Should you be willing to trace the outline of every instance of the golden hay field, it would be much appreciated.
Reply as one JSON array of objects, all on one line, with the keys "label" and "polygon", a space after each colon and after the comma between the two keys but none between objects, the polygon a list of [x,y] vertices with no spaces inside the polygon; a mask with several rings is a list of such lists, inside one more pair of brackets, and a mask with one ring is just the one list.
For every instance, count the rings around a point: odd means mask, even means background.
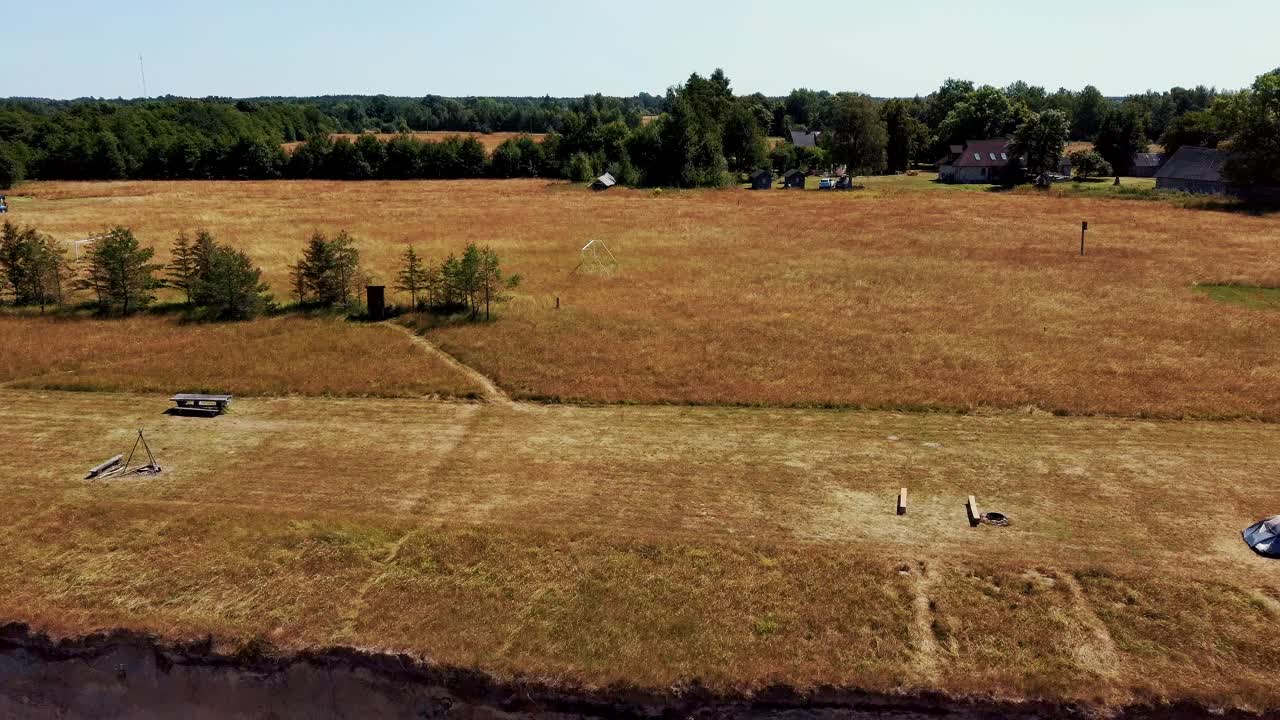
[{"label": "golden hay field", "polygon": [[[560,683],[664,688],[698,679],[715,689],[834,685],[878,691],[913,689],[1117,703],[1178,699],[1258,708],[1280,705],[1280,691],[1270,670],[1280,599],[1273,563],[1250,553],[1238,530],[1279,506],[1280,429],[1275,423],[1165,422],[1007,414],[989,417],[774,409],[548,406],[290,398],[243,400],[226,416],[210,420],[162,416],[163,398],[0,390],[0,585],[0,618],[26,620],[57,635],[124,626],[177,639],[213,635],[231,644],[257,638],[286,649],[341,644],[409,653],[434,662]],[[137,427],[144,427],[165,473],[153,478],[86,482],[79,478],[105,455],[127,449]],[[1013,518],[1009,528],[968,527],[962,503],[967,493]],[[911,488],[910,512],[895,517],[892,503],[900,485]]]},{"label": "golden hay field", "polygon": [[[1263,304],[1220,302],[1194,283],[1280,284],[1280,224],[1275,217],[1080,194],[961,190],[906,177],[871,181],[861,193],[610,190],[607,194],[549,181],[366,182],[32,183],[10,198],[14,219],[69,241],[123,223],[165,258],[173,235],[203,227],[254,256],[278,295],[287,295],[287,270],[312,230],[353,232],[374,281],[390,284],[408,242],[433,261],[471,241],[490,244],[525,281],[495,323],[423,329],[427,337],[519,397],[615,402],[619,404],[431,403],[422,396],[503,398],[400,328],[293,315],[231,325],[185,324],[157,315],[118,321],[0,315],[0,615],[63,636],[123,626],[176,639],[216,636],[227,647],[268,642],[284,650],[339,645],[407,653],[435,663],[566,685],[752,690],[780,684],[1077,701],[1108,706],[1175,699],[1249,708],[1280,707],[1270,663],[1280,600],[1274,567],[1242,544],[1238,531],[1280,507],[1280,424],[1268,422],[1136,419],[1132,416],[1280,419],[1280,315]],[[143,427],[166,471],[155,478],[83,482],[85,469],[128,446]],[[208,420],[164,416],[165,394],[184,388],[241,394],[230,415]],[[604,239],[622,264],[611,274],[573,272],[587,240]],[[1012,517],[1012,526],[969,528],[962,503],[967,495]],[[966,415],[809,409],[817,405],[977,411]],[[912,493],[907,517],[892,513],[899,487]],[[1080,220],[1091,223],[1087,256],[1078,256]],[[686,407],[637,403],[759,405],[775,407]]]},{"label": "golden hay field", "polygon": [[164,317],[133,317],[122,321],[0,316],[0,387],[28,387],[156,393],[191,392],[223,392],[241,395],[312,395],[406,397],[439,396],[465,398],[478,397],[482,390],[468,377],[391,328],[351,323],[339,318],[282,317],[227,324],[184,324]]},{"label": "golden hay field", "polygon": [[[545,133],[532,133],[498,132],[489,133],[458,131],[424,131],[405,133],[416,139],[426,142],[438,142],[449,137],[475,137],[480,141],[486,151],[490,153],[508,139],[516,138],[522,135],[528,135],[536,141],[540,141],[545,137]],[[335,140],[339,138],[345,138],[354,142],[360,134],[348,133],[333,133],[330,137]],[[399,133],[370,133],[383,142],[399,137]],[[285,151],[290,153],[303,142],[288,142],[281,144]]]},{"label": "golden hay field", "polygon": [[[1168,203],[1018,192],[949,191],[919,178],[881,183],[859,193],[589,191],[570,184],[534,180],[419,182],[208,182],[32,183],[13,202],[13,218],[69,240],[114,223],[129,225],[161,254],[178,230],[204,227],[251,252],[280,296],[287,294],[287,271],[311,231],[348,229],[357,236],[366,267],[378,282],[393,283],[398,256],[409,242],[433,260],[472,241],[491,244],[526,281],[497,323],[427,331],[430,338],[519,397],[606,401],[962,409],[1035,407],[1055,412],[1168,417],[1248,417],[1280,420],[1280,313],[1217,302],[1192,288],[1195,283],[1231,281],[1280,285],[1280,222],[1273,216],[1180,208]],[[590,239],[605,240],[622,264],[613,276],[573,274],[580,248]],[[1079,222],[1089,220],[1088,255],[1078,257]]]}]

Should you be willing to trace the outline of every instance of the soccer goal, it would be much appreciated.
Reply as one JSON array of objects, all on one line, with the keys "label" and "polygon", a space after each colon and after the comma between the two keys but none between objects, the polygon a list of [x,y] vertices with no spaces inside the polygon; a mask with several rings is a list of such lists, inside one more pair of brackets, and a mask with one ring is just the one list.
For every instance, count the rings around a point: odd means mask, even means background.
[{"label": "soccer goal", "polygon": [[594,273],[610,275],[617,271],[619,264],[615,256],[603,241],[593,239],[580,249],[580,260],[573,273]]}]

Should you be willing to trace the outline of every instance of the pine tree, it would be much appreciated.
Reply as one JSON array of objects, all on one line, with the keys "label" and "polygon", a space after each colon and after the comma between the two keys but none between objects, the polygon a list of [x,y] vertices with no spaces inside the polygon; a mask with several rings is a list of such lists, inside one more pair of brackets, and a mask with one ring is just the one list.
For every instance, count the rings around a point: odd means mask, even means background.
[{"label": "pine tree", "polygon": [[163,266],[149,262],[154,255],[154,248],[142,248],[128,227],[116,227],[95,241],[89,254],[84,258],[85,274],[77,282],[78,287],[92,291],[96,294],[100,311],[106,313],[117,309],[125,315],[150,303],[154,298],[153,290],[162,284],[153,274]]},{"label": "pine tree", "polygon": [[395,289],[411,294],[412,305],[416,310],[419,306],[419,293],[424,287],[425,274],[422,263],[413,246],[409,246],[403,256],[403,266],[398,275],[398,282],[395,286]]},{"label": "pine tree", "polygon": [[171,261],[167,267],[170,286],[183,291],[189,304],[192,302],[192,290],[197,278],[194,252],[192,243],[183,230],[177,236],[171,246]]},{"label": "pine tree", "polygon": [[195,294],[203,300],[201,306],[213,319],[226,320],[240,320],[253,318],[271,305],[271,298],[267,293],[268,287],[261,279],[261,270],[253,265],[250,259],[244,252],[227,246],[215,245],[208,255],[209,270],[199,281]]}]

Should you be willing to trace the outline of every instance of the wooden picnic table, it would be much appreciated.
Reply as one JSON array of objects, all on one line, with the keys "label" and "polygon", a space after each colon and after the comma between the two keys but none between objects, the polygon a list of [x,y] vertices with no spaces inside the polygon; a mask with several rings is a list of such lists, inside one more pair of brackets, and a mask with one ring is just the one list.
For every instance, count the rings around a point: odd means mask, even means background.
[{"label": "wooden picnic table", "polygon": [[185,412],[215,416],[223,413],[233,398],[233,395],[207,394],[179,393],[169,399],[176,404],[176,409]]}]

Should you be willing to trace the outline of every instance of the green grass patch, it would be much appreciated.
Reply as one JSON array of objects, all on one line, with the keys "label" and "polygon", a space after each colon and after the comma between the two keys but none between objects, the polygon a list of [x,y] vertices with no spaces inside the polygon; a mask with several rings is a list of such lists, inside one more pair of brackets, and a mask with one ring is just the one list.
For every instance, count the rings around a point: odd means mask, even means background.
[{"label": "green grass patch", "polygon": [[1196,285],[1194,289],[1219,302],[1241,305],[1250,308],[1275,310],[1280,309],[1280,287],[1269,287],[1227,283],[1225,284],[1208,284]]}]

